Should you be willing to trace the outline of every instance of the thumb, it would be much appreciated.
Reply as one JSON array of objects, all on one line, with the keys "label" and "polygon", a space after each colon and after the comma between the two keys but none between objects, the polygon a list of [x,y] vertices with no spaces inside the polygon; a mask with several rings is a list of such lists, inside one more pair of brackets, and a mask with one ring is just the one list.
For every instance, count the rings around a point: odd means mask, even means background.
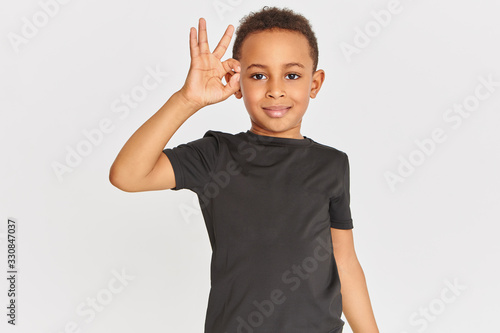
[{"label": "thumb", "polygon": [[224,90],[224,94],[226,98],[238,91],[240,88],[240,74],[239,72],[232,75],[228,83],[225,85]]}]

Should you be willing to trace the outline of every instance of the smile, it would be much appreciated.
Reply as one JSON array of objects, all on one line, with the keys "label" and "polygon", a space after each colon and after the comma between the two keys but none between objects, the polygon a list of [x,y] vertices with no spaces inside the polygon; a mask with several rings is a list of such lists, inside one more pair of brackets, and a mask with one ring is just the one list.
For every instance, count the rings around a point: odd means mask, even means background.
[{"label": "smile", "polygon": [[279,118],[284,116],[288,111],[291,107],[283,106],[273,106],[269,107],[264,107],[263,109],[268,116],[274,118]]}]

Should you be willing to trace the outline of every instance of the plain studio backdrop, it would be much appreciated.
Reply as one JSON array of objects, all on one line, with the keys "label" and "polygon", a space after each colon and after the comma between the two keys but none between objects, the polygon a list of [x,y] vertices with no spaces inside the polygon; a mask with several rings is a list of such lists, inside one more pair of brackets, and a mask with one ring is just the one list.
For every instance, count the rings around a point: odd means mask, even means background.
[{"label": "plain studio backdrop", "polygon": [[[497,328],[492,318],[500,312],[499,262],[500,142],[500,26],[498,1],[260,1],[227,0],[191,1],[89,1],[35,0],[3,4],[0,16],[1,188],[0,192],[1,332],[202,332],[208,298],[211,247],[195,193],[188,190],[126,193],[109,184],[109,168],[126,140],[183,85],[189,66],[189,30],[203,16],[207,21],[210,47],[213,51],[228,24],[236,25],[243,16],[266,5],[287,6],[309,18],[319,42],[319,67],[326,71],[326,80],[317,98],[311,101],[303,120],[301,134],[348,153],[351,165],[351,203],[356,251],[363,267],[379,329],[386,333],[457,332],[485,332]],[[208,129],[236,133],[250,129],[250,121],[242,101],[232,96],[224,102],[204,108],[187,120],[166,146],[173,147],[202,137]],[[16,327],[8,324],[7,222],[10,217],[17,221]],[[230,57],[234,38],[223,60]],[[346,323],[344,333],[352,332]]]}]

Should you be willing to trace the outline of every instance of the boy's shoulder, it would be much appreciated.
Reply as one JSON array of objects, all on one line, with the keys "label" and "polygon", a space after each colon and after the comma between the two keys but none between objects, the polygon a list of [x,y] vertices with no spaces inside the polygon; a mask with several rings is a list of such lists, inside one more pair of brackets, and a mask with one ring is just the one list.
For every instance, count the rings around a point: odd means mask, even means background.
[{"label": "boy's shoulder", "polygon": [[312,140],[314,144],[312,146],[317,149],[329,151],[335,154],[342,155],[346,154],[344,151],[339,149],[332,146],[321,143],[318,142],[311,139]]},{"label": "boy's shoulder", "polygon": [[212,136],[217,136],[215,137],[222,136],[233,136],[234,134],[216,130],[207,130],[204,135],[203,137]]}]

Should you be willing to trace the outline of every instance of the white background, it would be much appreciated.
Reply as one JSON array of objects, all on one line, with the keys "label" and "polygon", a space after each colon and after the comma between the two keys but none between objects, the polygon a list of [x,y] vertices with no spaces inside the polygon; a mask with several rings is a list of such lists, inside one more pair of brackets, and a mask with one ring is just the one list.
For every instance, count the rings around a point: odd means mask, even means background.
[{"label": "white background", "polygon": [[[236,25],[243,16],[266,5],[287,6],[308,17],[317,35],[320,49],[319,68],[326,70],[326,81],[304,117],[301,134],[348,153],[351,167],[351,205],[357,254],[366,275],[369,292],[380,332],[394,333],[437,332],[491,332],[497,329],[492,320],[500,311],[499,263],[500,143],[500,87],[497,82],[488,92],[479,78],[500,82],[500,26],[498,1],[401,1],[385,27],[373,15],[391,6],[389,1],[251,1],[235,0],[205,1],[70,1],[64,4],[44,0],[2,3],[0,14],[0,88],[1,210],[0,241],[2,268],[0,288],[1,332],[202,332],[209,290],[210,243],[195,194],[189,190],[126,193],[109,184],[109,168],[126,140],[183,85],[189,66],[188,30],[202,17],[206,18],[212,51],[228,24]],[[167,148],[202,137],[208,129],[236,133],[250,129],[250,122],[242,101],[233,97],[197,112],[175,133]],[[16,327],[7,324],[6,237],[8,217],[18,219],[18,314]],[[106,118],[112,127],[79,162],[58,177],[53,165],[64,165],[69,151],[86,144],[85,131],[95,131]],[[128,113],[116,112],[122,95],[139,91],[148,68],[167,72]],[[116,270],[133,277],[115,294],[107,290]],[[477,90],[488,95],[462,117],[453,111],[454,105],[473,104]],[[92,318],[88,300],[98,297],[106,303]],[[445,141],[429,145],[434,129],[441,128]],[[25,25],[36,20],[39,26],[29,37]],[[386,177],[388,173],[402,177],[391,187]],[[404,158],[418,164],[411,169],[399,165]],[[42,3],[52,3],[52,16],[45,15]],[[341,50],[349,44],[358,50],[349,56]],[[427,142],[427,155],[414,141]],[[371,34],[362,46],[361,30]],[[446,281],[462,287],[451,290]],[[223,59],[231,57],[232,44]],[[352,332],[346,323],[344,333]],[[86,315],[76,313],[79,307]]]}]

